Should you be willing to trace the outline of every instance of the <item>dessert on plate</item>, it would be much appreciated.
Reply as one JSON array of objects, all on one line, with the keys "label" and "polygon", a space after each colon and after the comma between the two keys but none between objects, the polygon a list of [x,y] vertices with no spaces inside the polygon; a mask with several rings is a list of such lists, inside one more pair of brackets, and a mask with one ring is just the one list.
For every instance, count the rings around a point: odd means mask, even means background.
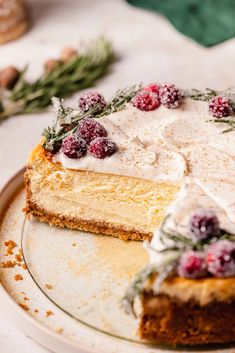
[{"label": "dessert on plate", "polygon": [[[53,225],[135,240],[153,240],[145,245],[150,255],[150,263],[132,282],[124,298],[126,309],[140,312],[139,336],[144,340],[167,345],[196,345],[235,342],[235,143],[234,94],[231,90],[222,92],[207,90],[203,92],[197,90],[183,91],[171,84],[135,86],[118,91],[108,103],[99,92],[89,92],[81,95],[76,108],[65,107],[64,102],[55,98],[53,102],[56,113],[56,120],[52,126],[44,130],[42,140],[33,150],[27,164],[25,178],[27,197],[25,211],[28,215]],[[140,305],[136,305],[138,296]]]}]

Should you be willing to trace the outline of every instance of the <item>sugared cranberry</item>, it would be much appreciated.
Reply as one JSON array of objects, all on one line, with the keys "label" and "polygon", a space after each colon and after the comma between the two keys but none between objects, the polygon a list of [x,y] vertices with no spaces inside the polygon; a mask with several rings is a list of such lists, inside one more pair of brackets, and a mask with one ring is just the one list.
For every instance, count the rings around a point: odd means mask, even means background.
[{"label": "sugared cranberry", "polygon": [[160,102],[159,98],[157,94],[152,92],[153,91],[143,89],[133,97],[131,101],[133,106],[142,111],[150,111],[154,110],[159,107],[160,103]]},{"label": "sugared cranberry", "polygon": [[219,221],[217,217],[213,211],[207,210],[200,210],[195,212],[192,216],[190,220],[190,231],[192,235],[194,235],[196,239],[201,240],[210,238],[218,236],[220,231],[219,225]]},{"label": "sugared cranberry", "polygon": [[181,103],[182,101],[182,95],[179,89],[173,84],[166,84],[161,86],[160,85],[159,92],[160,100],[163,105],[168,108],[171,109],[177,108]]},{"label": "sugared cranberry", "polygon": [[76,134],[77,135],[73,134],[73,135],[68,136],[63,140],[61,148],[62,153],[69,158],[74,159],[80,158],[81,157],[86,153],[87,149],[87,145],[85,140]]},{"label": "sugared cranberry", "polygon": [[157,94],[159,94],[159,87],[156,83],[152,83],[144,87],[144,90],[147,90]]},{"label": "sugared cranberry", "polygon": [[186,278],[198,278],[203,277],[207,274],[206,263],[204,258],[204,254],[190,250],[184,253],[183,253],[179,261],[178,267],[178,271],[179,276]]},{"label": "sugared cranberry", "polygon": [[79,97],[79,103],[78,101],[79,106],[82,111],[86,112],[91,109],[95,107],[96,107],[96,112],[99,113],[103,111],[106,105],[106,103],[105,99],[102,94],[98,93],[100,92],[93,91],[92,92],[88,92],[83,94]]},{"label": "sugared cranberry", "polygon": [[234,242],[227,240],[221,240],[213,244],[208,248],[207,253],[206,259],[208,270],[210,273],[217,277],[230,277],[235,276],[235,242]]},{"label": "sugared cranberry", "polygon": [[91,141],[89,148],[89,152],[95,157],[100,159],[104,159],[106,157],[110,156],[116,152],[117,151],[117,147],[115,143],[110,139],[106,137],[98,137]]},{"label": "sugared cranberry", "polygon": [[83,119],[78,128],[77,131],[82,138],[83,138],[88,142],[92,141],[94,138],[99,137],[105,137],[107,136],[107,132],[105,128],[96,120],[91,118],[87,118]]},{"label": "sugared cranberry", "polygon": [[209,111],[213,116],[217,118],[221,118],[229,116],[233,113],[233,110],[231,106],[228,98],[220,96],[216,96],[212,98],[209,103]]}]

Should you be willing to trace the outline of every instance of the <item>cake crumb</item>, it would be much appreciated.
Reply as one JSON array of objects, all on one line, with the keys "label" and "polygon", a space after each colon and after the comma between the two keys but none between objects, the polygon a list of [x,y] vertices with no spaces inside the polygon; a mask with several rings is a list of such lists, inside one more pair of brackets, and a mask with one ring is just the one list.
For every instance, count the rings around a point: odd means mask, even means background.
[{"label": "cake crumb", "polygon": [[18,262],[22,262],[23,259],[21,254],[17,254],[16,253],[15,258]]},{"label": "cake crumb", "polygon": [[18,274],[17,273],[14,277],[14,280],[17,281],[23,280],[23,279],[22,275]]},{"label": "cake crumb", "polygon": [[53,289],[53,286],[52,285],[47,283],[46,285],[45,283],[45,287],[48,289]]},{"label": "cake crumb", "polygon": [[74,242],[75,243],[72,243],[73,248],[74,247],[78,244]]},{"label": "cake crumb", "polygon": [[51,310],[47,310],[46,313],[46,317],[50,317],[51,315],[55,315],[54,314]]},{"label": "cake crumb", "polygon": [[64,329],[60,327],[56,327],[58,328],[55,328],[55,332],[59,334],[62,334],[63,330]]},{"label": "cake crumb", "polygon": [[26,301],[31,300],[29,298],[25,296],[23,299]]},{"label": "cake crumb", "polygon": [[40,311],[37,309],[35,309],[34,312],[37,313]]},{"label": "cake crumb", "polygon": [[5,241],[4,244],[7,248],[7,250],[6,250],[8,255],[12,255],[13,253],[13,249],[18,245],[12,240],[7,240],[9,241]]},{"label": "cake crumb", "polygon": [[27,269],[26,264],[23,264],[22,267],[25,271]]},{"label": "cake crumb", "polygon": [[19,306],[26,311],[30,310],[29,309],[29,308],[26,304],[22,303],[19,303]]},{"label": "cake crumb", "polygon": [[11,260],[5,262],[1,262],[1,267],[4,268],[14,268],[16,264],[16,261],[9,261]]}]

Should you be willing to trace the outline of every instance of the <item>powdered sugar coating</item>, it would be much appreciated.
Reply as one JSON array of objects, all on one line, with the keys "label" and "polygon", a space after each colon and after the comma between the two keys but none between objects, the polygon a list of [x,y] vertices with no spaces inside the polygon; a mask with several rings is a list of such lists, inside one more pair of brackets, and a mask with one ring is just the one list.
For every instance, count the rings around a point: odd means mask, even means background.
[{"label": "powdered sugar coating", "polygon": [[103,95],[100,93],[96,91],[90,91],[92,92],[88,92],[81,95],[80,96],[78,101],[79,107],[83,112],[86,112],[95,107],[97,112],[102,112],[106,105],[106,101]]},{"label": "powdered sugar coating", "polygon": [[147,90],[143,89],[143,90],[139,92],[136,96],[133,97],[132,102],[133,106],[142,111],[152,111],[159,107],[160,103],[160,101],[158,95],[150,90]]},{"label": "powdered sugar coating", "polygon": [[178,108],[182,101],[182,95],[180,91],[175,85],[171,84],[166,84],[161,86],[160,85],[159,92],[160,100],[162,104],[166,107],[170,109],[173,109]]},{"label": "powdered sugar coating", "polygon": [[233,112],[232,106],[231,106],[228,98],[220,96],[216,96],[212,98],[209,103],[209,110],[211,114],[212,115],[217,118],[221,118],[230,116]]}]

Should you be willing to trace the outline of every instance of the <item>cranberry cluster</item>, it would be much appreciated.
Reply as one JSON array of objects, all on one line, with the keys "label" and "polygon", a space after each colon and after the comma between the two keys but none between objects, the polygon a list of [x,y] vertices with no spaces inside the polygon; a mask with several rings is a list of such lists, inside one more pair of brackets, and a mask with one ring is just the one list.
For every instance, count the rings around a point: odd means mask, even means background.
[{"label": "cranberry cluster", "polygon": [[[145,111],[150,111],[154,110],[160,106],[160,104],[164,105],[167,109],[173,109],[177,108],[181,104],[183,97],[180,90],[173,84],[158,85],[155,83],[151,83],[135,95],[131,101],[133,106],[140,110]],[[216,118],[222,118],[230,116],[234,113],[234,110],[230,100],[226,97],[221,96],[217,95],[212,98],[209,102],[209,111],[212,116]]]},{"label": "cranberry cluster", "polygon": [[[182,254],[180,258],[177,270],[179,275],[186,278],[199,278],[210,274],[216,277],[228,277],[235,276],[235,242],[224,239],[219,239],[216,241],[211,243],[207,248],[207,250],[201,252],[199,251],[189,250]],[[213,238],[217,238],[220,234],[219,222],[217,216],[211,211],[198,211],[191,217],[189,226],[190,228],[190,232],[195,241],[207,241]]]},{"label": "cranberry cluster", "polygon": [[[101,159],[110,156],[116,152],[117,148],[116,144],[112,140],[107,137],[107,131],[98,121],[93,118],[87,117],[82,120],[77,130],[73,134],[68,136],[63,140],[61,148],[62,153],[69,158],[75,159],[79,158],[83,156],[88,152],[95,157]],[[104,97],[100,93],[96,92],[89,92],[91,93],[86,93],[79,98],[79,106],[81,110],[85,112],[95,108],[97,112],[102,112],[105,107],[106,103]]]},{"label": "cranberry cluster", "polygon": [[182,100],[182,95],[179,89],[175,85],[171,84],[166,84],[158,86],[157,84],[153,83],[144,88],[133,97],[132,102],[133,106],[143,111],[151,111],[157,109],[162,103],[166,107],[170,109],[176,108],[181,104]]}]

